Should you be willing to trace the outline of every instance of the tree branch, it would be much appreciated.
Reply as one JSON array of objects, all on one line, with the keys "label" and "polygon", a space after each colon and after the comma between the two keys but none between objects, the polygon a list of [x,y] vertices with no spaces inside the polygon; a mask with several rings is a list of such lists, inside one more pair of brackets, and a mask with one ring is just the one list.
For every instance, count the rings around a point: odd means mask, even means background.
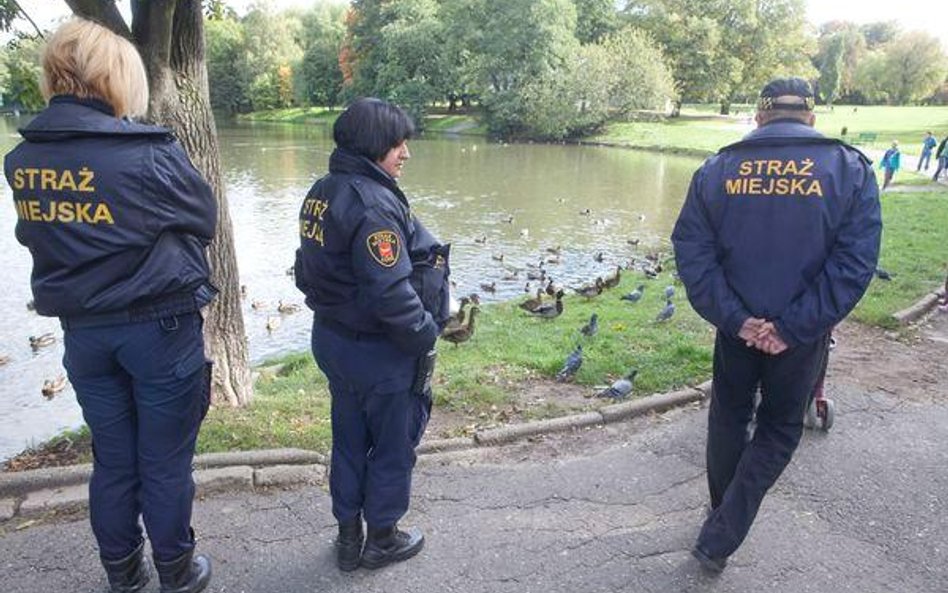
[{"label": "tree branch", "polygon": [[27,19],[34,28],[40,38],[45,40],[45,37],[40,29],[34,21],[30,16],[19,4],[16,0],[9,0],[14,7],[23,17]]},{"label": "tree branch", "polygon": [[96,22],[108,28],[114,32],[126,38],[131,39],[131,31],[121,15],[113,0],[65,0],[66,3],[76,15]]},{"label": "tree branch", "polygon": [[157,67],[167,67],[170,63],[173,17],[177,0],[133,0],[133,36],[150,74],[154,75],[153,69]]}]

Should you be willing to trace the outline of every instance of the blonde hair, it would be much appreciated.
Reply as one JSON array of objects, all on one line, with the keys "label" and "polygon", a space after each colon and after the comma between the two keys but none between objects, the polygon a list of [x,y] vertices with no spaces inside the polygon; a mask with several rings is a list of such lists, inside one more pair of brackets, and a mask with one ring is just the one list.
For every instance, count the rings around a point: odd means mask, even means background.
[{"label": "blonde hair", "polygon": [[76,17],[62,25],[50,38],[42,55],[43,75],[40,88],[46,100],[55,95],[73,95],[83,98],[95,98],[104,101],[112,107],[117,117],[140,116],[147,112],[148,102],[148,88],[147,77],[142,60],[135,46],[125,38],[94,22]]}]

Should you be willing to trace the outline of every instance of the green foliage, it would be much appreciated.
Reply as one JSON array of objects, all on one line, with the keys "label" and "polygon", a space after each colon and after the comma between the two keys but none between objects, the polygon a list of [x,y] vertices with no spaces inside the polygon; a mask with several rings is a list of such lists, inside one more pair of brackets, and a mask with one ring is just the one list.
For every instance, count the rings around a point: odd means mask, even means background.
[{"label": "green foliage", "polygon": [[9,41],[0,57],[0,86],[5,104],[18,104],[28,111],[36,111],[44,107],[46,102],[40,90],[41,69],[40,62],[41,43],[40,39],[23,36],[19,36]]},{"label": "green foliage", "polygon": [[206,54],[211,103],[213,108],[232,113],[238,113],[252,109],[248,90],[250,85],[249,74],[243,64],[243,57],[246,51],[246,45],[243,26],[236,20],[229,18],[207,20],[205,24]]},{"label": "green foliage", "polygon": [[646,109],[663,110],[668,100],[676,96],[673,74],[661,49],[648,34],[632,27],[627,27],[622,30],[609,35],[602,42],[603,51],[610,61],[610,69],[614,74],[613,79],[603,78],[610,83],[609,94],[610,107],[620,116],[627,117],[635,110]]},{"label": "green foliage", "polygon": [[832,37],[820,68],[819,91],[822,96],[825,103],[831,105],[836,97],[841,83],[845,44],[844,34],[840,33]]},{"label": "green foliage", "polygon": [[895,103],[902,104],[913,102],[931,95],[945,79],[948,68],[948,59],[941,47],[940,41],[933,36],[923,32],[911,32],[900,35],[884,48],[885,58],[883,72],[888,93]]},{"label": "green foliage", "polygon": [[620,24],[614,0],[574,0],[577,15],[576,32],[576,38],[583,44],[596,43],[600,41],[606,36],[614,32],[619,28]]}]

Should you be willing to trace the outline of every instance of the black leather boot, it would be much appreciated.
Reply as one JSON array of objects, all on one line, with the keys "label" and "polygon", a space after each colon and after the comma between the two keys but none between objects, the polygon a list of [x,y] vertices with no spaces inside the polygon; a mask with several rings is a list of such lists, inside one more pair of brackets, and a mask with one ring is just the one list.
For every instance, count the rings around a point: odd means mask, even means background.
[{"label": "black leather boot", "polygon": [[364,538],[363,527],[361,515],[352,520],[339,523],[338,530],[338,536],[335,543],[337,558],[337,564],[340,570],[347,572],[355,570],[359,565],[361,557]]},{"label": "black leather boot", "polygon": [[144,541],[141,541],[134,551],[123,559],[112,561],[101,558],[101,562],[106,571],[111,593],[133,593],[142,590],[149,581],[148,570],[143,558]]},{"label": "black leather boot", "polygon": [[205,589],[211,579],[211,564],[209,558],[202,555],[194,556],[193,549],[173,560],[166,562],[159,561],[155,557],[155,565],[159,577],[161,593],[197,593]]},{"label": "black leather boot", "polygon": [[396,526],[384,529],[374,529],[369,527],[365,547],[363,551],[361,565],[366,568],[377,569],[392,563],[406,560],[416,555],[424,547],[424,537],[420,530],[416,527],[409,528],[408,531],[402,531]]}]

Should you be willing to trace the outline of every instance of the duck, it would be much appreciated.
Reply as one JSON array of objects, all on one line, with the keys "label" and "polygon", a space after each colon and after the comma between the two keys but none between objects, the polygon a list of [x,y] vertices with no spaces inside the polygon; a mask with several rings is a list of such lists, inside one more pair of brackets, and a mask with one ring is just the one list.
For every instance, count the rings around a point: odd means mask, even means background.
[{"label": "duck", "polygon": [[875,275],[881,280],[890,281],[892,280],[892,275],[888,272],[880,267],[876,267],[874,271]]},{"label": "duck", "polygon": [[29,311],[35,311],[35,300],[31,300],[26,303],[26,309]]},{"label": "duck", "polygon": [[621,280],[621,266],[617,266],[616,270],[614,275],[608,277],[603,281],[604,288],[613,288],[618,286]]},{"label": "duck", "polygon": [[552,255],[558,256],[561,255],[561,246],[559,245],[554,246],[556,247],[548,247],[546,248],[546,252]]},{"label": "duck", "polygon": [[269,333],[280,327],[281,321],[280,317],[276,316],[268,316],[266,323],[266,328]]},{"label": "duck", "polygon": [[583,361],[583,356],[582,345],[577,344],[576,349],[571,352],[566,359],[563,367],[556,375],[556,380],[559,382],[564,382],[574,377],[576,373],[582,365]]},{"label": "duck", "polygon": [[598,251],[594,257],[594,260],[599,263],[602,263],[604,260],[604,254],[602,251]]},{"label": "duck", "polygon": [[474,335],[475,329],[475,319],[480,310],[476,305],[470,308],[467,317],[467,322],[449,331],[446,326],[440,337],[446,341],[453,343],[457,346],[459,344],[468,341]]},{"label": "duck", "polygon": [[674,315],[675,311],[675,306],[673,302],[667,298],[665,307],[660,311],[656,317],[656,322],[663,322],[668,320]]},{"label": "duck", "polygon": [[599,295],[603,292],[603,281],[601,277],[597,277],[595,283],[592,285],[582,287],[574,290],[577,294],[588,299],[593,298]]},{"label": "duck", "polygon": [[442,330],[442,333],[454,331],[462,326],[464,322],[466,313],[465,308],[471,303],[471,299],[469,296],[465,296],[460,299],[460,304],[458,312],[454,315],[450,317]]},{"label": "duck", "polygon": [[561,289],[555,293],[555,303],[545,303],[530,311],[530,314],[546,319],[552,319],[557,317],[562,314],[564,308],[562,300],[564,293]]},{"label": "duck", "polygon": [[586,208],[584,209],[579,211],[579,214],[583,216],[587,216],[591,215],[591,211],[590,208]]},{"label": "duck", "polygon": [[617,380],[608,388],[596,393],[596,397],[603,398],[622,399],[628,396],[632,392],[635,378],[638,372],[638,369],[631,369],[625,376]]},{"label": "duck", "polygon": [[640,244],[640,240],[639,238],[636,238],[632,239],[627,239],[626,243],[630,246],[636,247]]},{"label": "duck", "polygon": [[489,284],[485,283],[481,283],[480,288],[486,292],[493,293],[497,292],[496,291],[496,282],[492,282]]},{"label": "duck", "polygon": [[295,277],[295,266],[290,266],[290,267],[286,269],[285,273],[286,275],[291,277]]},{"label": "duck", "polygon": [[265,310],[268,306],[267,302],[262,300],[255,300],[257,299],[251,301],[251,308],[254,310]]},{"label": "duck", "polygon": [[542,299],[543,292],[543,288],[537,288],[536,293],[536,297],[528,299],[518,304],[518,307],[528,312],[532,312],[543,304],[543,297]]},{"label": "duck", "polygon": [[508,281],[513,281],[518,280],[519,276],[518,271],[514,270],[509,272],[504,273],[503,280]]},{"label": "duck", "polygon": [[49,332],[38,336],[29,336],[29,342],[32,349],[35,350],[52,345],[56,342],[56,338],[53,333]]},{"label": "duck", "polygon": [[242,299],[246,298],[247,294],[247,286],[245,285],[240,285],[240,295],[241,299]]},{"label": "duck", "polygon": [[54,379],[45,379],[41,391],[42,395],[48,400],[50,400],[58,393],[64,389],[67,383],[65,375],[60,375]]},{"label": "duck", "polygon": [[501,254],[492,254],[491,256],[492,260],[500,262],[504,262],[504,254],[500,253]]},{"label": "duck", "polygon": [[640,284],[635,290],[619,298],[622,300],[628,301],[633,303],[637,302],[642,298],[645,288],[645,284]]},{"label": "duck", "polygon": [[6,355],[0,355],[0,366],[3,366],[9,363],[11,359],[10,356]]},{"label": "duck", "polygon": [[513,224],[514,220],[514,216],[512,215],[508,215],[504,220],[505,223],[509,224]]},{"label": "duck", "polygon": [[525,292],[523,293],[529,294],[531,291],[531,284],[529,281],[525,283],[523,291]]},{"label": "duck", "polygon": [[474,243],[483,245],[487,243],[487,238],[486,236],[483,236],[479,237],[475,237],[474,239]]},{"label": "duck", "polygon": [[282,314],[292,314],[300,311],[301,308],[300,305],[293,303],[284,303],[280,300],[277,308],[278,312]]},{"label": "duck", "polygon": [[555,296],[558,291],[558,289],[555,285],[554,281],[552,277],[547,278],[547,284],[545,288],[546,294],[552,297]]},{"label": "duck", "polygon": [[522,228],[519,233],[521,237],[525,238],[529,236],[529,229],[525,228]]},{"label": "duck", "polygon": [[590,318],[589,322],[583,326],[580,330],[580,332],[587,337],[592,337],[596,335],[599,327],[598,322],[598,313],[593,313]]},{"label": "duck", "polygon": [[542,282],[546,280],[546,272],[543,268],[541,263],[541,267],[534,271],[528,271],[527,276],[528,280],[538,281]]},{"label": "duck", "polygon": [[555,255],[547,257],[546,262],[548,264],[552,264],[556,265],[561,263],[561,259],[560,255]]}]

